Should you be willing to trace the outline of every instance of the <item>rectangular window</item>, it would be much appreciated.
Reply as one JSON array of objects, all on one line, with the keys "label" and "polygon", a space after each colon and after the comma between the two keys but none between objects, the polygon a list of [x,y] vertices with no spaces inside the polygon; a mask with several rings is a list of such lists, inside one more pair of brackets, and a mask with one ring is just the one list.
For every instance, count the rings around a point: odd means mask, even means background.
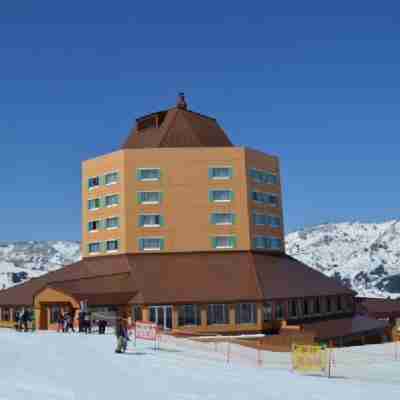
[{"label": "rectangular window", "polygon": [[219,236],[212,238],[213,246],[214,249],[232,249],[236,247],[236,237],[234,236]]},{"label": "rectangular window", "polygon": [[160,180],[160,169],[158,168],[139,168],[137,171],[137,176],[138,180],[143,181],[156,181]]},{"label": "rectangular window", "polygon": [[266,204],[276,207],[278,204],[278,195],[276,194],[261,192],[256,191],[252,191],[252,200],[257,203]]},{"label": "rectangular window", "polygon": [[210,179],[219,180],[223,180],[230,179],[232,176],[232,167],[212,167],[210,168],[209,169],[209,175]]},{"label": "rectangular window", "polygon": [[254,168],[250,169],[249,174],[252,179],[253,183],[273,184],[277,184],[278,182],[278,176],[272,172],[260,170]]},{"label": "rectangular window", "polygon": [[268,322],[273,320],[273,309],[272,302],[268,301],[270,302],[265,302],[263,305],[263,318],[264,322]]},{"label": "rectangular window", "polygon": [[201,321],[200,308],[198,305],[189,304],[185,305],[179,306],[178,311],[178,325],[181,326],[196,326],[201,325]]},{"label": "rectangular window", "polygon": [[289,316],[292,318],[297,318],[298,313],[297,312],[297,301],[295,300],[290,300],[288,304],[289,306]]},{"label": "rectangular window", "polygon": [[254,225],[262,226],[267,225],[267,216],[264,214],[254,213],[253,216],[253,221]]},{"label": "rectangular window", "polygon": [[276,309],[275,311],[275,315],[277,320],[280,320],[284,319],[284,303],[279,302],[275,304]]},{"label": "rectangular window", "polygon": [[92,177],[88,179],[88,187],[89,189],[93,189],[99,186],[100,184],[100,179],[97,175],[96,177]]},{"label": "rectangular window", "polygon": [[88,248],[89,255],[90,254],[100,253],[101,247],[100,242],[92,242],[94,243],[89,243]]},{"label": "rectangular window", "polygon": [[113,172],[105,175],[104,179],[105,185],[111,185],[117,183],[119,180],[119,173],[117,172]]},{"label": "rectangular window", "polygon": [[230,213],[213,213],[211,216],[211,222],[216,225],[233,225],[234,223],[234,214]]},{"label": "rectangular window", "polygon": [[341,296],[337,296],[336,298],[336,302],[337,308],[336,306],[337,311],[342,311],[342,300]]},{"label": "rectangular window", "polygon": [[314,305],[314,313],[316,314],[320,314],[321,312],[321,307],[320,300],[317,296],[317,298],[315,298]]},{"label": "rectangular window", "polygon": [[257,313],[256,304],[254,303],[238,303],[240,304],[236,304],[235,312],[236,318],[236,324],[253,324],[257,323]]},{"label": "rectangular window", "polygon": [[95,220],[93,221],[89,221],[88,224],[88,231],[91,232],[96,231],[100,229],[100,222],[99,220]]},{"label": "rectangular window", "polygon": [[164,243],[164,239],[162,238],[142,238],[140,239],[139,240],[139,249],[142,251],[158,251],[163,250]]},{"label": "rectangular window", "polygon": [[119,228],[119,217],[110,217],[105,220],[105,228],[111,230],[111,229],[115,229]]},{"label": "rectangular window", "polygon": [[281,226],[281,221],[280,217],[272,216],[270,216],[269,219],[269,225],[273,228],[280,228]]},{"label": "rectangular window", "polygon": [[308,299],[303,299],[302,303],[303,315],[305,316],[309,315],[310,312],[309,308],[309,304]]},{"label": "rectangular window", "polygon": [[219,324],[228,324],[229,322],[228,304],[209,304],[207,310],[207,317],[208,325]]},{"label": "rectangular window", "polygon": [[233,197],[233,192],[230,190],[210,190],[209,194],[210,198],[210,201],[215,202],[228,202],[232,201]]},{"label": "rectangular window", "polygon": [[88,202],[88,209],[91,210],[95,210],[100,208],[100,199],[98,198],[94,198],[96,199],[89,199]]},{"label": "rectangular window", "polygon": [[332,309],[331,301],[330,297],[327,297],[326,300],[326,312],[329,313],[333,310]]},{"label": "rectangular window", "polygon": [[119,205],[119,200],[120,202],[119,195],[115,194],[116,195],[111,195],[105,196],[105,206],[107,207],[111,207]]},{"label": "rectangular window", "polygon": [[258,236],[254,237],[254,249],[258,249],[282,250],[282,241],[279,239],[271,237],[263,236]]},{"label": "rectangular window", "polygon": [[134,305],[132,308],[132,317],[134,322],[138,321],[142,321],[143,320],[142,313],[142,309],[140,305]]},{"label": "rectangular window", "polygon": [[51,306],[50,309],[50,323],[53,324],[57,323],[59,319],[61,312],[61,307],[59,306]]},{"label": "rectangular window", "polygon": [[5,307],[3,308],[2,309],[2,320],[5,321],[10,321],[11,317],[11,313],[10,309],[11,308]]},{"label": "rectangular window", "polygon": [[158,227],[162,226],[163,219],[161,215],[149,214],[139,215],[139,226],[142,227]]},{"label": "rectangular window", "polygon": [[119,241],[117,240],[110,240],[106,242],[106,251],[109,252],[115,252],[119,250]]},{"label": "rectangular window", "polygon": [[138,192],[138,203],[141,204],[157,204],[161,203],[161,192]]}]

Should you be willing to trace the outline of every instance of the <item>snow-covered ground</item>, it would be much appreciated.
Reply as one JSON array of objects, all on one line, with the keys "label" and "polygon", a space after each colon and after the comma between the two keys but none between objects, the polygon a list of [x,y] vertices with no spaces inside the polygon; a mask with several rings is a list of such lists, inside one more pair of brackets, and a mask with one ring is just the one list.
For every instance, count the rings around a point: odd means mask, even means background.
[{"label": "snow-covered ground", "polygon": [[[263,367],[257,367],[250,356],[252,350],[231,345],[232,361],[228,364],[225,358],[225,349],[221,343],[218,348],[213,348],[214,344],[193,343],[183,339],[169,339],[161,343],[161,351],[154,351],[150,343],[139,341],[135,350],[131,342],[128,354],[120,355],[114,353],[115,339],[112,335],[59,334],[55,333],[19,333],[8,330],[0,330],[0,400],[44,400],[139,399],[172,399],[176,400],[215,399],[325,399],[360,399],[397,398],[400,394],[400,361],[394,361],[392,344],[340,350],[337,363],[347,363],[349,375],[344,368],[334,379],[314,376],[303,376],[290,372],[289,354],[264,352],[262,357]],[[352,370],[363,371],[359,378],[352,376]]]}]

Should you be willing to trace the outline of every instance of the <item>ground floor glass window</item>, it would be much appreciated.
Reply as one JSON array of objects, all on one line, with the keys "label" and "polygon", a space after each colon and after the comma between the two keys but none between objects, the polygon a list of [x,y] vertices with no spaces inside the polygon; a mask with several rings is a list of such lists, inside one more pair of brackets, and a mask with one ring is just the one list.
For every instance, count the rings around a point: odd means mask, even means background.
[{"label": "ground floor glass window", "polygon": [[265,302],[263,305],[263,318],[264,322],[267,322],[272,320],[273,318],[273,309],[272,302]]},{"label": "ground floor glass window", "polygon": [[257,311],[256,304],[254,303],[240,303],[236,305],[235,313],[236,315],[236,323],[239,324],[253,324],[257,323]]},{"label": "ground floor glass window", "polygon": [[228,324],[229,322],[228,304],[210,304],[209,306],[208,304],[207,315],[207,320],[209,325],[216,324]]},{"label": "ground floor glass window", "polygon": [[201,323],[200,307],[198,305],[188,304],[189,305],[185,305],[179,306],[178,311],[178,323],[180,326],[191,325],[200,325]]}]

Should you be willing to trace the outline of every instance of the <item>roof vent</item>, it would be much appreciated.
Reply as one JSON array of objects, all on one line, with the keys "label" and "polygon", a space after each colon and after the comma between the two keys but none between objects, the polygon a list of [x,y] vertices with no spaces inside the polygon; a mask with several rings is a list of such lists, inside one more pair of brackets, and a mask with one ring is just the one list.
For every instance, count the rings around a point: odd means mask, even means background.
[{"label": "roof vent", "polygon": [[185,96],[183,92],[180,92],[178,95],[177,104],[177,108],[186,110],[187,108],[187,104],[185,98]]}]

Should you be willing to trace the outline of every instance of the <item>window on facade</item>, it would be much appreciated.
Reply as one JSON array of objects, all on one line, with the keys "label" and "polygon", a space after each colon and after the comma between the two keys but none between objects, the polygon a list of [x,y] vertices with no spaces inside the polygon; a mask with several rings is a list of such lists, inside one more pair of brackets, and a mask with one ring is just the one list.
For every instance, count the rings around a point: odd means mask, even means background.
[{"label": "window on facade", "polygon": [[132,308],[132,315],[133,321],[142,321],[143,319],[142,314],[142,310],[141,306],[137,305],[134,305]]},{"label": "window on facade", "polygon": [[50,309],[50,323],[53,324],[54,324],[58,322],[60,316],[61,310],[60,306],[51,306]]},{"label": "window on facade", "polygon": [[95,220],[93,221],[89,221],[88,224],[88,231],[93,232],[91,231],[96,231],[100,229],[100,222],[99,220]]},{"label": "window on facade", "polygon": [[295,300],[289,300],[288,304],[289,308],[289,316],[292,318],[297,318],[298,314],[297,305],[297,301]]},{"label": "window on facade", "polygon": [[240,304],[236,304],[235,312],[236,318],[236,323],[239,324],[253,324],[257,323],[257,313],[256,304],[254,303],[238,303]]},{"label": "window on facade", "polygon": [[101,251],[101,247],[100,242],[92,242],[94,243],[89,243],[88,247],[88,251],[90,254],[99,253]]},{"label": "window on facade", "polygon": [[276,184],[278,183],[278,179],[277,175],[273,173],[268,171],[260,170],[253,168],[249,171],[250,178],[251,177],[253,182],[256,183]]},{"label": "window on facade", "polygon": [[272,302],[265,302],[263,305],[263,318],[264,322],[270,321],[273,320],[273,307]]},{"label": "window on facade", "polygon": [[232,201],[233,197],[233,192],[230,190],[212,190],[208,193],[210,193],[210,201],[215,202],[228,202]]},{"label": "window on facade", "polygon": [[97,177],[92,177],[88,179],[88,188],[91,189],[92,189],[99,186],[100,184],[100,179],[97,175]]},{"label": "window on facade", "polygon": [[278,204],[278,195],[274,194],[255,191],[254,191],[252,193],[252,200],[258,203],[267,204],[271,206],[277,206]]},{"label": "window on facade", "polygon": [[309,307],[309,303],[308,299],[303,299],[302,305],[303,315],[305,316],[309,315],[310,312]]},{"label": "window on facade", "polygon": [[158,250],[162,250],[164,246],[164,239],[160,238],[142,238],[140,239],[139,240],[139,249],[142,251]]},{"label": "window on facade", "polygon": [[317,298],[315,298],[314,303],[314,313],[316,314],[320,314],[321,312],[321,307],[320,300],[317,296]]},{"label": "window on facade", "polygon": [[336,302],[337,308],[336,306],[337,311],[342,311],[342,300],[341,296],[337,296],[336,298]]},{"label": "window on facade", "polygon": [[119,226],[119,217],[109,217],[111,218],[106,218],[105,223],[105,228],[108,229],[117,229]]},{"label": "window on facade", "polygon": [[271,237],[261,236],[256,236],[254,239],[254,248],[259,249],[281,250],[282,246],[282,241],[279,239]]},{"label": "window on facade", "polygon": [[212,244],[214,249],[232,249],[236,247],[236,237],[234,236],[219,236],[212,238]]},{"label": "window on facade", "polygon": [[106,207],[110,207],[117,206],[119,203],[119,195],[115,194],[117,195],[111,195],[105,196],[105,205]]},{"label": "window on facade", "polygon": [[147,215],[140,215],[139,218],[139,226],[142,227],[158,227],[163,225],[163,219],[161,215],[149,214],[145,214]]},{"label": "window on facade", "polygon": [[281,225],[281,221],[280,217],[273,216],[265,214],[257,213],[253,213],[253,221],[254,225],[264,226],[268,225],[274,228],[279,228]]},{"label": "window on facade", "polygon": [[232,168],[230,167],[213,167],[209,169],[209,177],[212,179],[218,180],[221,179],[230,179],[232,176]]},{"label": "window on facade", "polygon": [[111,252],[118,251],[119,247],[119,241],[117,240],[108,240],[110,241],[106,241],[106,250],[107,252]]},{"label": "window on facade", "polygon": [[326,304],[325,302],[326,308],[326,312],[329,313],[332,311],[331,301],[330,297],[327,297],[326,300]]},{"label": "window on facade", "polygon": [[143,181],[158,181],[160,178],[160,169],[158,168],[140,168],[137,170],[137,174],[138,180]]},{"label": "window on facade", "polygon": [[230,225],[234,224],[234,214],[230,213],[213,213],[211,216],[211,222],[216,225]]},{"label": "window on facade", "polygon": [[113,172],[105,175],[104,180],[105,184],[108,185],[114,184],[118,182],[119,180],[119,173],[117,172]]},{"label": "window on facade", "polygon": [[161,193],[159,192],[138,192],[138,203],[141,204],[157,204],[161,202]]},{"label": "window on facade", "polygon": [[200,307],[198,305],[189,304],[185,305],[179,306],[178,311],[178,323],[180,326],[191,325],[200,325],[201,323]]},{"label": "window on facade", "polygon": [[276,308],[275,315],[277,320],[281,320],[284,319],[284,303],[280,302],[277,302],[276,304]]},{"label": "window on facade", "polygon": [[274,216],[270,216],[269,219],[269,225],[274,228],[280,228],[281,226],[281,218],[279,217]]},{"label": "window on facade", "polygon": [[228,305],[226,304],[209,304],[207,310],[207,317],[208,325],[217,324],[228,324],[229,322],[229,318]]},{"label": "window on facade", "polygon": [[11,317],[11,312],[10,308],[6,307],[5,307],[3,308],[2,309],[2,320],[5,321],[10,321]]},{"label": "window on facade", "polygon": [[88,209],[90,210],[94,210],[100,208],[100,199],[98,198],[94,198],[96,199],[92,199],[88,200]]}]

